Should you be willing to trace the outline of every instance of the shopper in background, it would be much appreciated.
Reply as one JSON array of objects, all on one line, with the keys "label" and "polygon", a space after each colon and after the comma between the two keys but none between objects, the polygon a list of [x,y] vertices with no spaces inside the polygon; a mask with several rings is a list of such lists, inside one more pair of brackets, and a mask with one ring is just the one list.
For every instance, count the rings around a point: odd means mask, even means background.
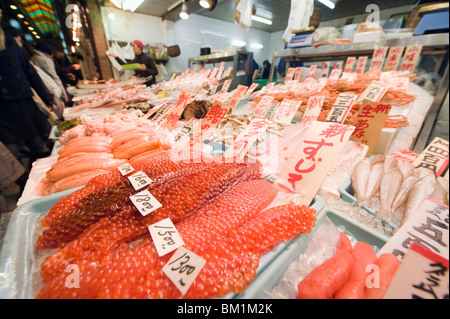
[{"label": "shopper in background", "polygon": [[10,211],[9,207],[7,207],[5,199],[1,191],[14,183],[20,186],[20,193],[22,193],[25,187],[28,175],[27,176],[25,168],[23,165],[4,145],[0,140],[0,213],[5,213]]},{"label": "shopper in background", "polygon": [[271,66],[271,62],[270,64],[268,60],[264,60],[266,61],[263,61],[263,68],[262,79],[268,79],[270,74]]},{"label": "shopper in background", "polygon": [[131,45],[135,54],[135,58],[130,61],[123,61],[115,55],[111,54],[110,55],[116,58],[119,64],[123,65],[129,63],[139,63],[144,65],[142,67],[135,70],[135,74],[136,76],[145,78],[146,77],[152,76],[151,80],[145,83],[148,87],[156,83],[155,77],[158,75],[158,70],[154,61],[153,58],[143,52],[143,43],[139,40],[134,40]]},{"label": "shopper in background", "polygon": [[[13,37],[0,26],[0,140],[10,151],[17,158],[21,158],[21,151],[24,147],[28,147],[31,153],[31,158],[34,159],[41,157],[45,157],[50,154],[50,150],[47,144],[48,140],[48,135],[51,128],[47,120],[34,101],[32,87],[49,108],[55,109],[54,100],[52,95],[46,87],[36,71],[27,59],[23,51],[17,44]],[[0,8],[0,23],[2,16],[2,11]]]},{"label": "shopper in background", "polygon": [[78,81],[79,80],[83,80],[84,78],[81,65],[83,60],[84,60],[83,56],[79,53],[77,52],[69,55],[69,57],[68,57],[72,65],[73,69],[73,73]]},{"label": "shopper in background", "polygon": [[63,99],[66,104],[68,101],[68,96],[64,85],[61,79],[57,73],[55,63],[53,59],[56,51],[51,41],[47,39],[41,39],[36,43],[34,53],[30,60],[33,64],[37,66],[50,76],[58,85],[63,92]]}]

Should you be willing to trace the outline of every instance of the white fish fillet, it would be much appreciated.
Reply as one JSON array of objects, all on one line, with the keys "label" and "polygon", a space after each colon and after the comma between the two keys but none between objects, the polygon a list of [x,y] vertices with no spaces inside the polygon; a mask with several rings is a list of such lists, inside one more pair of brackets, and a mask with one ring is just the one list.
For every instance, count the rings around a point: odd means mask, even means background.
[{"label": "white fish fillet", "polygon": [[390,220],[393,212],[392,207],[393,203],[399,192],[402,184],[403,179],[403,175],[399,168],[394,168],[385,175],[383,177],[380,188],[380,199],[381,209],[377,213],[378,216],[386,220]]},{"label": "white fish fillet", "polygon": [[385,173],[391,172],[390,171],[398,166],[398,160],[396,158],[389,156],[387,156],[384,162],[384,167]]},{"label": "white fish fillet", "polygon": [[366,188],[366,197],[369,202],[371,198],[379,191],[382,179],[383,179],[384,173],[384,164],[383,162],[379,162],[372,167],[367,183]]},{"label": "white fish fillet", "polygon": [[449,181],[446,179],[442,177],[439,177],[435,180],[440,183],[443,188],[445,189],[446,193],[446,200],[445,204],[448,205],[449,205]]},{"label": "white fish fillet", "polygon": [[420,179],[421,179],[427,176],[432,175],[434,176],[434,172],[432,170],[425,168],[421,167],[416,169],[415,170],[415,175]]},{"label": "white fish fillet", "polygon": [[428,197],[433,193],[435,185],[436,180],[433,173],[433,175],[429,175],[424,177],[417,182],[411,190],[408,197],[405,208],[402,220],[400,226],[402,226],[414,213],[424,201]]},{"label": "white fish fillet", "polygon": [[447,204],[447,192],[443,186],[442,187],[441,183],[436,181],[433,193],[429,196],[440,202],[444,204]]},{"label": "white fish fillet", "polygon": [[370,163],[368,159],[363,159],[355,165],[351,177],[351,181],[355,196],[359,203],[367,201],[366,194],[366,187],[367,183],[370,173]]},{"label": "white fish fillet", "polygon": [[407,177],[403,180],[400,190],[396,197],[392,206],[392,211],[394,212],[400,207],[404,204],[406,203],[409,193],[416,183],[417,183],[418,179],[416,176],[412,175]]},{"label": "white fish fillet", "polygon": [[409,163],[405,162],[398,166],[398,167],[401,171],[403,175],[404,179],[412,175],[414,175],[415,171],[415,166],[411,163]]},{"label": "white fish fillet", "polygon": [[383,154],[376,154],[378,155],[374,155],[370,162],[371,166],[372,167],[377,164],[382,163],[386,160],[386,156]]}]

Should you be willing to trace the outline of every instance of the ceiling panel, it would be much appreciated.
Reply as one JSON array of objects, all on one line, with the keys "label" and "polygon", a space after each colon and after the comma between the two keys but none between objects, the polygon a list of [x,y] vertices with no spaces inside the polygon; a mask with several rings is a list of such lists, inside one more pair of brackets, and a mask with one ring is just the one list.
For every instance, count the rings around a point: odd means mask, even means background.
[{"label": "ceiling panel", "polygon": [[[415,4],[418,0],[391,0],[387,1],[359,0],[333,0],[336,5],[333,11],[316,0],[314,6],[321,9],[321,21],[327,21],[340,18],[344,18],[365,13],[367,5],[375,3],[379,6],[380,10]],[[286,29],[290,10],[291,0],[256,0],[257,11],[257,15],[263,15],[267,12],[272,15],[272,24],[271,26],[255,21],[252,22],[252,28],[272,32],[281,31]],[[142,13],[149,14],[169,19],[175,21],[179,19],[178,15],[182,1],[176,0],[145,0],[136,11]],[[185,0],[189,8],[189,13],[193,13],[229,22],[234,24],[234,8],[235,0],[219,0],[215,8],[211,11],[203,8],[198,5],[198,0]],[[177,3],[181,4],[177,8],[168,13],[168,8]]]}]

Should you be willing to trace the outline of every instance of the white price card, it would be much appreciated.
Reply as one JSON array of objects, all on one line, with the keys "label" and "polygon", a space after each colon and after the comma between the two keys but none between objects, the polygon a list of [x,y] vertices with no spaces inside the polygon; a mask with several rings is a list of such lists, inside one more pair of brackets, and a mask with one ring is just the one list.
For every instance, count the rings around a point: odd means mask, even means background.
[{"label": "white price card", "polygon": [[182,239],[170,218],[165,219],[160,221],[149,226],[148,227],[151,236],[157,250],[159,256],[162,256],[177,249],[178,248],[184,245],[184,243]]},{"label": "white price card", "polygon": [[207,261],[197,255],[183,247],[180,247],[174,254],[162,270],[175,285],[180,292],[185,295]]},{"label": "white price card", "polygon": [[145,216],[159,208],[163,206],[162,205],[148,190],[145,190],[141,192],[133,195],[129,197],[130,199],[142,215]]},{"label": "white price card", "polygon": [[129,176],[128,178],[135,190],[139,190],[149,185],[152,181],[144,172],[140,171],[138,171],[138,172],[134,174]]},{"label": "white price card", "polygon": [[135,169],[130,165],[132,164],[127,163],[123,165],[118,167],[119,172],[124,176],[134,171]]}]

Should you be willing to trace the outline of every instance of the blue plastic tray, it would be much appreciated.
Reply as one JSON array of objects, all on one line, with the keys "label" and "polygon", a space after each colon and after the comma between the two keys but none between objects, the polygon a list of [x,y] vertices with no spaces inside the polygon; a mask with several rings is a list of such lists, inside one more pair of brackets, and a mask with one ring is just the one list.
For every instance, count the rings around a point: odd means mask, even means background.
[{"label": "blue plastic tray", "polygon": [[350,178],[349,177],[346,181],[339,186],[338,190],[340,194],[340,198],[345,201],[349,203],[351,203],[357,206],[359,206],[375,218],[379,220],[383,226],[388,227],[389,227],[393,230],[394,230],[398,227],[396,225],[390,222],[380,218],[376,216],[375,211],[371,209],[364,205],[359,205],[357,200],[354,196],[354,191],[352,187]]},{"label": "blue plastic tray", "polygon": [[236,296],[239,299],[263,299],[268,297],[267,293],[273,290],[279,283],[292,262],[298,259],[301,254],[305,252],[316,228],[317,230],[327,217],[331,222],[337,226],[344,226],[346,232],[349,232],[356,240],[365,242],[380,249],[385,245],[389,238],[350,218],[344,214],[326,207],[318,214],[316,226],[310,234],[297,236],[294,240],[285,247],[270,264],[261,271],[249,287],[243,293]]},{"label": "blue plastic tray", "polygon": [[[0,299],[31,299],[37,294],[41,286],[41,279],[39,273],[39,266],[45,256],[38,252],[35,244],[37,237],[35,230],[39,226],[39,222],[48,212],[61,198],[70,194],[81,187],[61,192],[29,201],[15,209],[11,216],[0,253]],[[279,245],[261,258],[259,267],[257,272],[259,272],[270,264],[286,246],[290,242],[286,242]],[[316,209],[317,214],[324,208],[325,204],[324,200],[320,197],[316,196],[311,203],[311,207]],[[235,294],[229,294],[225,298],[230,299],[235,297]]]}]

